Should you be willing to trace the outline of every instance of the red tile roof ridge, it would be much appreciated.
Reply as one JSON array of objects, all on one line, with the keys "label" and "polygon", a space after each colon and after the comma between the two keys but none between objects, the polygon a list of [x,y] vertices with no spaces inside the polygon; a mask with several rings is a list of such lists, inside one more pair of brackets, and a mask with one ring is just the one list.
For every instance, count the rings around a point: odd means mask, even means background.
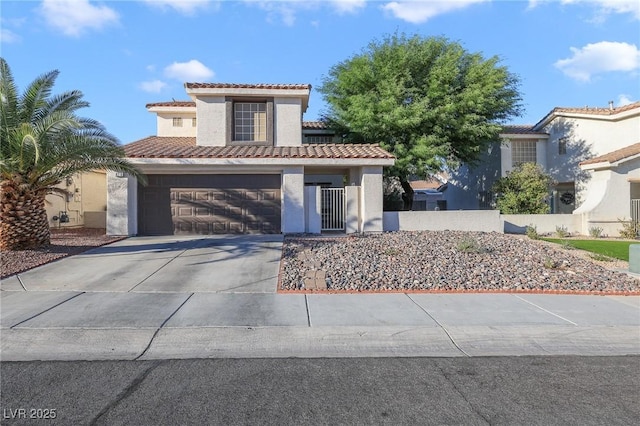
[{"label": "red tile roof ridge", "polygon": [[153,107],[195,107],[196,103],[193,101],[163,101],[159,102],[149,103],[144,107],[148,108]]},{"label": "red tile roof ridge", "polygon": [[311,89],[311,84],[302,84],[292,83],[288,84],[276,83],[254,83],[256,84],[248,83],[217,83],[209,82],[211,83],[195,82],[187,82],[183,85],[187,88],[239,88],[272,89]]},{"label": "red tile roof ridge", "polygon": [[636,155],[640,155],[640,142],[639,142],[605,154],[580,162],[580,165],[596,164],[604,162],[613,163]]}]

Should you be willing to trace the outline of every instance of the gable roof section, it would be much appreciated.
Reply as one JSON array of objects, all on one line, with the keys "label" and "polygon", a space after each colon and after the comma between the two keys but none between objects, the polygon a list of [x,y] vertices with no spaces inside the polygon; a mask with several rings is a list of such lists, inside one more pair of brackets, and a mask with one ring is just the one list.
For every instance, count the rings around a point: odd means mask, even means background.
[{"label": "gable roof section", "polygon": [[248,84],[226,83],[199,83],[187,82],[184,86],[188,89],[267,89],[271,90],[275,89],[290,90],[311,90],[311,84]]},{"label": "gable roof section", "polygon": [[572,116],[584,116],[603,119],[615,119],[615,116],[619,114],[628,113],[635,110],[640,114],[640,101],[623,106],[617,107],[585,107],[581,108],[569,107],[556,107],[546,115],[537,123],[532,127],[535,129],[539,129],[547,124],[556,116],[561,116],[565,115]]},{"label": "gable roof section", "polygon": [[126,156],[130,158],[276,158],[280,159],[289,158],[322,159],[395,159],[393,155],[376,145],[336,144],[318,144],[287,147],[239,145],[231,146],[197,146],[195,137],[162,137],[152,136],[124,146]]},{"label": "gable roof section", "polygon": [[145,108],[158,107],[182,107],[182,108],[186,107],[190,108],[191,107],[196,107],[196,103],[192,101],[167,101],[169,102],[164,102],[148,103]]},{"label": "gable roof section", "polygon": [[640,142],[635,144],[631,145],[585,161],[580,162],[580,166],[600,165],[605,167],[615,165],[618,163],[636,156],[640,156]]}]

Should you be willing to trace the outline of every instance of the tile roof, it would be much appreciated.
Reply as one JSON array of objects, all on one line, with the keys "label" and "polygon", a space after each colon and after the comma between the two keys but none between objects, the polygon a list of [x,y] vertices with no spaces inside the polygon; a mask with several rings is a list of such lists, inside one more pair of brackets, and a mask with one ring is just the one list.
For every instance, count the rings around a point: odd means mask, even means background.
[{"label": "tile roof", "polygon": [[602,117],[606,116],[610,116],[640,108],[640,102],[634,102],[634,103],[618,107],[583,107],[579,108],[571,107],[556,107],[548,113],[537,123],[532,127],[537,128],[545,125],[557,114],[567,113],[572,114],[580,114],[598,116]]},{"label": "tile roof", "polygon": [[500,133],[505,134],[548,134],[540,131],[535,131],[532,125],[505,125]]},{"label": "tile roof", "polygon": [[187,82],[184,87],[189,89],[210,88],[227,88],[250,89],[308,89],[310,90],[312,86],[309,84],[246,84],[224,83],[193,83]]},{"label": "tile roof", "polygon": [[394,159],[393,155],[374,144],[318,144],[287,147],[241,145],[223,146],[197,146],[195,137],[163,137],[151,136],[124,146],[126,156],[130,158],[282,158],[337,159]]},{"label": "tile roof", "polygon": [[585,161],[580,162],[580,165],[584,165],[602,163],[606,162],[610,163],[614,163],[623,159],[637,155],[640,155],[640,142],[632,145],[616,150],[600,156],[589,159]]},{"label": "tile roof", "polygon": [[609,107],[585,107],[581,108],[561,107],[557,107],[552,110],[551,113],[558,112],[579,113],[582,114],[605,115],[612,115],[631,110],[635,109],[640,107],[640,102],[637,102],[623,106],[611,108]]},{"label": "tile roof", "polygon": [[155,107],[194,107],[196,106],[195,102],[191,101],[170,101],[166,102],[162,102],[150,103],[146,104],[146,108]]},{"label": "tile roof", "polygon": [[302,123],[302,127],[306,129],[319,129],[321,130],[328,129],[327,124],[321,121],[303,121]]}]

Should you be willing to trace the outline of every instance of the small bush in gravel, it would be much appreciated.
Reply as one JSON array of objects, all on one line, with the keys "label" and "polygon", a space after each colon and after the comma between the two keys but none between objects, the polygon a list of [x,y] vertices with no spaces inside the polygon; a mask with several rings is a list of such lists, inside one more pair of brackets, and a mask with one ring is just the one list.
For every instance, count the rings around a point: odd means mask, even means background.
[{"label": "small bush in gravel", "polygon": [[598,253],[592,253],[588,256],[592,259],[596,261],[607,262],[612,262],[615,260],[614,259],[608,256]]},{"label": "small bush in gravel", "polygon": [[560,238],[565,238],[569,236],[570,234],[565,226],[556,226],[556,235]]},{"label": "small bush in gravel", "polygon": [[537,227],[534,225],[529,225],[528,227],[527,225],[525,232],[528,238],[536,240],[540,239],[540,236],[537,231]]},{"label": "small bush in gravel", "polygon": [[544,264],[545,268],[550,269],[555,269],[559,267],[559,263],[552,259],[551,257],[547,256],[546,258],[545,256]]},{"label": "small bush in gravel", "polygon": [[476,239],[469,237],[465,237],[459,241],[456,246],[456,249],[461,252],[470,253],[484,253],[490,251],[486,248],[481,246]]},{"label": "small bush in gravel", "polygon": [[603,234],[603,229],[600,227],[590,227],[589,229],[589,233],[590,237],[595,238],[600,238]]}]

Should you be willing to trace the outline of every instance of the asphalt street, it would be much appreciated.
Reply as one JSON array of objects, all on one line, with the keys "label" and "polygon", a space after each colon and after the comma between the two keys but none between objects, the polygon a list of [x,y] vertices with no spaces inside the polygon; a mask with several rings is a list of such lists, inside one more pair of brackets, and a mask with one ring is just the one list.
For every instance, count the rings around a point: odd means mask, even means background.
[{"label": "asphalt street", "polygon": [[[124,361],[36,362],[6,362],[1,365],[2,423],[6,424],[193,425],[273,424],[277,425],[361,424],[570,425],[633,425],[640,417],[640,356],[628,357],[369,358],[361,359],[235,359]],[[53,414],[56,418],[46,423],[33,417]]]}]

